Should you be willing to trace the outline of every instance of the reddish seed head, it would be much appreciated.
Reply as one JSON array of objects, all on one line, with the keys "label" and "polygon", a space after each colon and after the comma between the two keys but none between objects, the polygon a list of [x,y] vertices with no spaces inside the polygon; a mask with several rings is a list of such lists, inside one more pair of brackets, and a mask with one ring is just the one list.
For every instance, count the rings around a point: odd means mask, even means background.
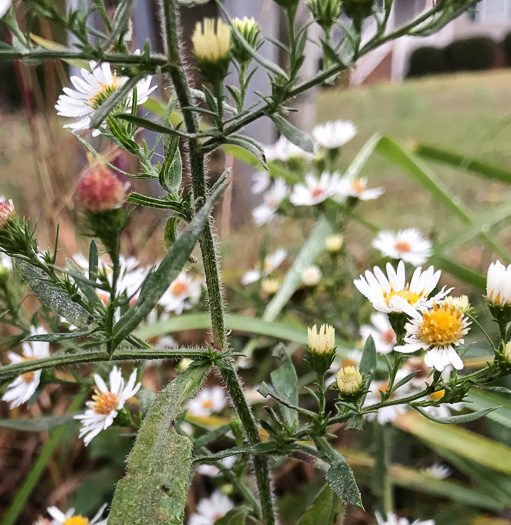
[{"label": "reddish seed head", "polygon": [[0,229],[4,228],[9,220],[13,217],[15,213],[15,209],[12,200],[6,200],[0,196]]},{"label": "reddish seed head", "polygon": [[95,167],[87,171],[81,178],[78,184],[77,191],[77,198],[80,205],[84,210],[97,213],[112,210],[121,207],[125,199],[125,191],[123,185],[111,171],[105,167]]}]

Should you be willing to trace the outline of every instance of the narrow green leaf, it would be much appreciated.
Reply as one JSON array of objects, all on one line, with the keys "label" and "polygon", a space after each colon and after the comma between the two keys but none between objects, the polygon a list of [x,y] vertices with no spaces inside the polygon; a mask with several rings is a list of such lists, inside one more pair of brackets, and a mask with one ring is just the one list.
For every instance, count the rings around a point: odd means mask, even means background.
[{"label": "narrow green leaf", "polygon": [[267,306],[263,315],[263,319],[267,321],[274,321],[278,315],[301,284],[301,273],[308,267],[313,264],[316,259],[325,249],[325,240],[327,236],[331,234],[333,230],[329,221],[325,217],[321,217],[317,223],[313,231],[297,256],[292,266],[287,273],[281,288]]},{"label": "narrow green leaf", "polygon": [[123,0],[118,6],[112,20],[112,29],[108,43],[103,47],[108,48],[110,44],[114,43],[126,33],[129,29],[129,25],[135,5],[136,0]]},{"label": "narrow green leaf", "polygon": [[312,139],[308,134],[294,126],[286,119],[279,115],[270,115],[271,119],[284,136],[291,142],[306,152],[313,154],[314,152],[314,145]]},{"label": "narrow green leaf", "polygon": [[148,412],[137,435],[136,442],[127,459],[127,473],[117,484],[108,521],[109,525],[159,525],[163,523],[171,525],[182,525],[186,503],[192,455],[191,442],[188,438],[177,434],[174,424],[183,411],[185,401],[195,396],[210,368],[208,364],[198,366],[192,365],[169,384],[159,395],[153,406]]},{"label": "narrow green leaf", "polygon": [[94,330],[90,330],[88,331],[75,331],[67,333],[52,333],[30,336],[23,340],[26,341],[42,341],[51,343],[56,342],[75,339],[77,338],[89,336]]},{"label": "narrow green leaf", "polygon": [[340,519],[342,519],[344,512],[344,506],[341,500],[336,495],[328,485],[325,485],[318,494],[315,499],[313,504],[308,508],[306,512],[299,521],[298,525],[338,525]]},{"label": "narrow green leaf", "polygon": [[[280,360],[280,366],[273,371],[270,375],[273,385],[277,394],[289,403],[296,406],[298,405],[297,374],[291,359],[287,353],[283,345],[278,345],[272,355]],[[296,411],[281,404],[279,407],[285,423],[291,428],[297,423],[298,415]]]},{"label": "narrow green leaf", "polygon": [[161,296],[167,289],[183,268],[196,244],[201,233],[210,216],[213,208],[225,189],[225,184],[220,184],[178,239],[174,242],[161,263],[155,271],[149,275],[142,286],[138,300],[116,324],[113,329],[113,338],[112,347],[116,348],[140,323],[153,309]]},{"label": "narrow green leaf", "polygon": [[244,148],[233,144],[224,144],[221,148],[226,155],[230,155],[239,160],[245,163],[258,169],[264,169],[264,167],[258,159],[251,152]]},{"label": "narrow green leaf", "polygon": [[98,251],[96,243],[94,239],[92,239],[89,248],[89,280],[96,281],[96,277],[98,266]]},{"label": "narrow green leaf", "polygon": [[245,525],[246,521],[246,512],[242,509],[233,509],[222,517],[218,519],[214,522],[214,525]]},{"label": "narrow green leaf", "polygon": [[25,262],[15,258],[14,263],[17,270],[20,275],[29,286],[32,292],[45,304],[52,310],[64,318],[71,324],[76,326],[83,331],[87,331],[97,327],[97,320],[91,315],[80,305],[72,300],[68,294],[62,290],[58,290],[45,281],[46,277],[41,270]]},{"label": "narrow green leaf", "polygon": [[[475,410],[487,410],[499,406],[499,410],[491,411],[485,416],[489,419],[511,430],[511,401],[509,397],[511,393],[509,389],[502,387],[486,387],[484,391],[474,388],[469,393],[466,399],[470,404],[469,406]],[[497,394],[503,394],[507,397],[500,395]],[[492,392],[498,392],[496,394]]]},{"label": "narrow green leaf", "polygon": [[374,340],[372,336],[369,336],[365,342],[359,368],[361,373],[366,381],[366,385],[369,385],[375,373],[377,366],[377,355]]},{"label": "narrow green leaf", "polygon": [[330,487],[337,496],[346,502],[363,508],[363,506],[360,493],[352,471],[348,464],[344,460],[339,460],[334,462],[325,474],[325,479]]},{"label": "narrow green leaf", "polygon": [[437,423],[446,424],[461,424],[471,422],[481,418],[501,407],[494,407],[479,411],[474,412],[467,414],[445,417],[436,416],[430,413],[422,407],[412,405],[415,409],[425,417],[430,420]]},{"label": "narrow green leaf", "polygon": [[119,105],[128,95],[142,78],[145,76],[141,73],[131,78],[123,85],[111,95],[108,97],[106,101],[101,104],[91,116],[90,125],[90,129],[98,129],[106,119]]},{"label": "narrow green leaf", "polygon": [[414,153],[419,156],[428,160],[440,163],[462,171],[465,171],[489,180],[496,180],[507,184],[511,184],[511,170],[498,166],[493,165],[479,159],[449,151],[432,145],[424,144],[418,144],[414,149]]},{"label": "narrow green leaf", "polygon": [[226,138],[226,143],[242,148],[249,152],[256,160],[257,158],[258,163],[264,167],[264,169],[268,170],[265,155],[262,146],[255,141],[250,139],[250,138],[239,135],[235,135],[233,134]]},{"label": "narrow green leaf", "polygon": [[117,114],[114,118],[125,120],[138,126],[145,129],[159,133],[177,136],[185,138],[191,138],[191,135],[180,131],[171,127],[167,127],[144,118],[140,117],[130,114]]},{"label": "narrow green leaf", "polygon": [[25,432],[37,432],[48,431],[59,426],[64,425],[70,422],[74,421],[74,417],[78,412],[70,413],[60,416],[43,416],[39,418],[21,419],[0,419],[0,427]]}]

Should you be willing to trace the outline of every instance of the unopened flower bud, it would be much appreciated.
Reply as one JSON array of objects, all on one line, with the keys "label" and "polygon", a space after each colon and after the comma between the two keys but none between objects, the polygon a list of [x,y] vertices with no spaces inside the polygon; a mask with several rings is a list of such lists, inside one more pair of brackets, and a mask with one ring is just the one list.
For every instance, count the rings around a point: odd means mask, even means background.
[{"label": "unopened flower bud", "polygon": [[121,207],[125,200],[125,189],[123,185],[111,170],[103,166],[90,168],[81,178],[78,184],[77,191],[77,199],[81,208],[86,211],[94,213],[100,213],[116,209]]},{"label": "unopened flower bud", "polygon": [[280,282],[276,279],[272,279],[268,278],[269,279],[264,279],[261,284],[262,291],[266,294],[268,295],[272,295],[276,294],[279,290],[281,286]]},{"label": "unopened flower bud", "polygon": [[333,27],[340,14],[341,6],[341,0],[309,0],[308,6],[312,14],[314,19],[323,30],[328,31]]},{"label": "unopened flower bud", "polygon": [[338,234],[328,236],[325,240],[325,246],[328,252],[333,253],[338,253],[341,249],[344,243],[344,239],[342,235]]},{"label": "unopened flower bud", "polygon": [[430,395],[430,399],[434,401],[438,401],[442,399],[445,395],[445,389],[443,389],[435,392]]},{"label": "unopened flower bud", "polygon": [[505,346],[504,348],[503,355],[504,358],[507,363],[511,364],[511,342],[508,342]]},{"label": "unopened flower bud", "polygon": [[338,373],[337,380],[337,385],[341,394],[351,395],[359,391],[363,383],[363,379],[361,374],[359,368],[354,366],[347,366],[341,368]]},{"label": "unopened flower bud", "polygon": [[227,74],[231,48],[231,30],[229,26],[223,23],[222,19],[206,18],[201,22],[197,22],[195,30],[192,37],[194,54],[198,62],[198,66],[201,73],[206,79],[213,84],[224,81],[223,80]]},{"label": "unopened flower bud", "polygon": [[318,266],[312,265],[304,270],[301,274],[301,279],[303,284],[308,287],[312,287],[317,285],[320,282],[322,275],[321,271]]},{"label": "unopened flower bud", "polygon": [[324,324],[320,326],[319,332],[317,329],[317,325],[315,325],[311,328],[308,328],[308,345],[311,352],[319,354],[331,353],[335,347],[335,329],[329,325]]},{"label": "unopened flower bud", "polygon": [[[258,50],[261,44],[260,37],[261,28],[260,27],[253,18],[244,17],[243,19],[237,18],[233,19],[233,25],[242,36],[243,38],[254,51]],[[233,41],[232,52],[233,57],[240,63],[246,63],[252,61],[252,56],[238,40],[234,32],[232,36]]]},{"label": "unopened flower bud", "polygon": [[450,304],[454,311],[462,313],[466,313],[470,312],[471,308],[468,297],[466,295],[462,295],[458,297],[449,296],[445,298],[445,302]]},{"label": "unopened flower bud", "polygon": [[0,195],[0,229],[4,228],[7,224],[10,219],[15,215],[15,209],[12,200],[8,200],[4,197]]}]

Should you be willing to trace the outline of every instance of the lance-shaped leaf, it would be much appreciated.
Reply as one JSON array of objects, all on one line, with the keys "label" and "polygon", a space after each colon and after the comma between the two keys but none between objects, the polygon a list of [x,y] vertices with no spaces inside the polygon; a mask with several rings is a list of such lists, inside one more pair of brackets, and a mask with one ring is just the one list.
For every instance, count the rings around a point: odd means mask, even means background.
[{"label": "lance-shaped leaf", "polygon": [[444,417],[436,416],[432,414],[423,408],[417,406],[413,407],[426,418],[437,423],[446,424],[461,424],[471,422],[481,418],[496,410],[501,407],[493,407],[478,411],[467,414],[452,416]]},{"label": "lance-shaped leaf", "polygon": [[15,266],[20,275],[29,286],[32,292],[45,304],[52,310],[64,318],[71,324],[76,326],[82,331],[89,331],[93,329],[97,326],[97,322],[93,316],[79,304],[73,301],[70,295],[64,291],[59,289],[47,282],[47,276],[39,269],[24,261],[15,258]]},{"label": "lance-shaped leaf", "polygon": [[314,525],[318,524],[325,525],[336,525],[342,517],[344,512],[344,504],[337,496],[328,485],[325,485],[316,497],[313,504],[308,509],[299,522],[298,525]]},{"label": "lance-shaped leaf", "polygon": [[19,419],[0,419],[0,427],[25,432],[37,432],[48,431],[59,426],[72,422],[77,412],[68,414],[60,416],[44,416],[39,418]]},{"label": "lance-shaped leaf", "polygon": [[183,405],[185,401],[195,396],[210,368],[210,364],[198,366],[192,365],[169,384],[160,394],[145,418],[138,433],[136,442],[127,459],[126,475],[117,484],[108,521],[108,525],[182,525],[186,503],[192,455],[191,442],[188,438],[177,434],[174,424],[183,411]]},{"label": "lance-shaped leaf", "polygon": [[219,519],[214,522],[214,525],[245,525],[246,521],[246,512],[242,509],[233,509]]},{"label": "lance-shaped leaf", "polygon": [[147,277],[143,285],[138,300],[118,322],[113,329],[113,348],[117,347],[140,323],[153,309],[162,295],[176,278],[188,260],[206,223],[209,219],[212,209],[226,187],[222,182],[225,177],[219,181],[215,190],[198,213],[179,238],[174,242],[157,269]]},{"label": "lance-shaped leaf", "polygon": [[116,9],[112,22],[112,30],[108,41],[104,48],[107,49],[111,44],[116,42],[121,37],[129,30],[129,23],[135,7],[135,0],[123,0]]},{"label": "lance-shaped leaf", "polygon": [[351,469],[344,459],[339,459],[338,461],[334,462],[325,474],[325,478],[328,484],[337,496],[347,502],[360,507],[363,508],[363,506],[360,493]]},{"label": "lance-shaped leaf", "polygon": [[310,153],[314,153],[314,145],[310,136],[305,132],[296,127],[280,115],[271,115],[270,118],[285,137],[291,142],[306,152]]},{"label": "lance-shaped leaf", "polygon": [[359,368],[362,375],[365,381],[365,387],[369,387],[373,379],[377,366],[377,358],[375,345],[374,340],[370,335],[365,343]]},{"label": "lance-shaped leaf", "polygon": [[[279,367],[270,374],[273,385],[277,394],[290,404],[298,406],[298,392],[297,388],[298,378],[293,364],[283,345],[279,345],[274,349],[273,356],[279,358],[281,363]],[[292,429],[298,418],[296,410],[291,409],[281,404],[279,408],[285,423]]]},{"label": "lance-shaped leaf", "polygon": [[153,122],[147,119],[130,114],[117,114],[115,118],[127,121],[134,124],[139,127],[152,131],[163,134],[172,135],[188,139],[194,136],[180,131],[171,127],[169,127]]}]

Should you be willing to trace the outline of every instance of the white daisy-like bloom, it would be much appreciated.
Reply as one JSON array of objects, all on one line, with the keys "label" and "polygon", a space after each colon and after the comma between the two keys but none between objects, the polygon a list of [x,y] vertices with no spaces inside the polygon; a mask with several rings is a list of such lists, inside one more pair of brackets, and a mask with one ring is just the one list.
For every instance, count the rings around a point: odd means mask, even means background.
[{"label": "white daisy-like bloom", "polygon": [[[220,473],[220,469],[214,465],[209,465],[203,464],[198,467],[197,472],[202,475],[210,477],[217,477]],[[224,465],[225,469],[231,469],[236,462],[237,459],[236,456],[229,456],[220,460],[223,465]]]},{"label": "white daisy-like bloom", "polygon": [[364,201],[377,199],[386,192],[383,187],[367,188],[368,181],[367,177],[356,178],[349,175],[342,177],[339,183],[337,193],[334,198],[339,202],[344,202],[349,196]]},{"label": "white daisy-like bloom", "polygon": [[64,513],[55,506],[50,507],[46,510],[51,516],[53,518],[52,525],[107,525],[108,518],[101,520],[100,519],[107,505],[105,503],[90,521],[88,518],[75,514],[75,509],[71,508]]},{"label": "white daisy-like bloom", "polygon": [[463,369],[463,362],[455,348],[464,343],[464,336],[468,333],[471,322],[462,312],[457,311],[448,303],[434,303],[433,308],[424,311],[405,325],[406,331],[405,344],[394,348],[396,352],[411,353],[421,350],[427,350],[424,360],[426,365],[441,372],[450,365],[459,370]]},{"label": "white daisy-like bloom", "polygon": [[251,189],[253,194],[259,194],[266,190],[269,186],[271,182],[271,179],[269,175],[266,171],[260,171],[252,174],[252,181],[253,181]]},{"label": "white daisy-like bloom", "polygon": [[197,506],[197,511],[190,516],[189,521],[189,525],[214,525],[215,522],[234,508],[232,501],[227,496],[216,490],[209,498],[205,498],[200,500]]},{"label": "white daisy-like bloom", "polygon": [[354,281],[355,286],[372,304],[377,311],[384,313],[403,312],[413,317],[417,315],[418,310],[431,307],[433,303],[441,301],[450,291],[444,288],[434,296],[430,297],[432,292],[438,284],[441,274],[440,270],[435,272],[434,267],[430,267],[424,272],[421,267],[415,269],[411,281],[407,284],[405,273],[405,264],[400,260],[396,271],[390,263],[386,264],[387,275],[378,267],[374,267],[371,273],[368,269],[364,275]]},{"label": "white daisy-like bloom", "polygon": [[438,463],[434,463],[434,464],[422,470],[425,472],[431,476],[437,479],[445,479],[452,475],[452,469],[446,465]]},{"label": "white daisy-like bloom", "polygon": [[390,323],[387,315],[379,312],[371,314],[371,325],[362,325],[360,328],[360,333],[364,342],[368,339],[369,336],[372,336],[375,344],[376,352],[383,354],[388,354],[393,350],[396,343],[396,335]]},{"label": "white daisy-like bloom", "polygon": [[286,183],[281,179],[276,179],[274,185],[263,195],[263,203],[255,208],[252,212],[254,222],[258,227],[271,221],[274,217],[280,204],[289,194],[290,190]]},{"label": "white daisy-like bloom", "polygon": [[12,3],[12,0],[0,0],[0,18],[2,18],[6,13],[10,7]]},{"label": "white daisy-like bloom", "polygon": [[173,312],[177,315],[181,315],[184,310],[190,309],[197,304],[201,296],[202,290],[202,280],[190,273],[182,271],[165,292],[159,300],[159,304],[163,307],[166,312]]},{"label": "white daisy-like bloom", "polygon": [[40,517],[31,525],[52,525],[51,521],[48,519],[41,517]]},{"label": "white daisy-like bloom", "polygon": [[322,273],[320,269],[317,265],[312,265],[307,268],[303,270],[301,274],[301,278],[302,284],[308,287],[312,287],[317,285],[321,281]]},{"label": "white daisy-like bloom", "polygon": [[266,256],[263,263],[262,273],[260,269],[252,269],[245,273],[240,282],[245,286],[256,282],[262,278],[268,276],[280,266],[287,256],[287,252],[284,248],[280,248],[273,253]]},{"label": "white daisy-like bloom", "polygon": [[[81,76],[72,76],[70,80],[74,88],[63,87],[64,94],[60,95],[55,106],[58,115],[76,119],[75,121],[63,127],[70,128],[73,132],[90,129],[91,116],[102,104],[128,81],[129,77],[118,77],[111,67],[109,63],[98,64],[94,61],[89,62],[90,71],[84,68],[80,70]],[[137,104],[144,104],[157,86],[151,87],[151,77],[149,76],[137,82]],[[131,108],[133,97],[130,93],[126,99],[126,109]],[[99,130],[93,130],[93,136],[99,135]]]},{"label": "white daisy-like bloom", "polygon": [[292,157],[296,157],[308,159],[312,159],[313,155],[303,150],[291,142],[286,137],[282,136],[272,145],[268,145],[264,146],[264,153],[267,161],[270,162],[278,160],[286,162]]},{"label": "white daisy-like bloom", "polygon": [[12,270],[12,261],[11,257],[6,254],[2,252],[0,252],[0,271],[2,267],[3,268],[8,272]]},{"label": "white daisy-like bloom", "polygon": [[[370,421],[376,420],[381,425],[391,422],[400,415],[406,413],[408,409],[406,405],[393,405],[380,408],[377,412],[372,412],[366,415],[367,419]],[[380,403],[381,399],[380,392],[387,392],[389,385],[387,381],[373,381],[364,402],[365,407]],[[397,400],[406,397],[410,394],[410,388],[408,383],[401,386],[397,391],[393,392],[390,398],[392,400]],[[400,369],[396,374],[395,382],[396,384],[409,374],[406,370]]]},{"label": "white daisy-like bloom", "polygon": [[374,248],[378,249],[384,257],[388,257],[410,263],[415,266],[419,266],[425,263],[432,253],[432,244],[430,240],[426,239],[418,229],[414,228],[408,228],[394,232],[385,230],[379,232],[372,244]]},{"label": "white daisy-like bloom", "polygon": [[317,145],[321,146],[328,149],[336,149],[341,147],[353,139],[357,133],[357,127],[350,121],[336,120],[334,121],[330,121],[324,124],[316,125],[312,131],[312,135]]},{"label": "white daisy-like bloom", "polygon": [[412,522],[405,518],[399,517],[393,513],[388,513],[386,517],[383,517],[381,514],[377,512],[376,515],[377,524],[380,525],[435,525],[435,520],[425,520],[427,521],[416,520]]},{"label": "white daisy-like bloom", "polygon": [[87,447],[90,441],[102,431],[111,426],[119,411],[122,410],[127,400],[135,395],[141,387],[141,383],[136,383],[137,370],[133,371],[126,385],[122,376],[122,373],[115,365],[109,375],[109,381],[110,387],[108,387],[102,378],[97,374],[93,375],[96,384],[95,389],[95,393],[92,397],[92,400],[86,403],[88,408],[85,413],[75,416],[75,419],[80,420],[82,425],[79,435],[80,438],[84,437],[84,442]]},{"label": "white daisy-like bloom", "polygon": [[199,392],[199,394],[188,402],[188,409],[191,415],[202,417],[208,417],[216,412],[221,412],[226,405],[227,401],[223,388],[218,386],[210,388],[205,388]]},{"label": "white daisy-like bloom", "polygon": [[324,201],[328,198],[338,194],[340,186],[340,174],[337,172],[332,173],[325,171],[318,179],[314,174],[310,173],[305,176],[305,184],[299,183],[294,186],[290,199],[292,204],[296,206],[314,206]]},{"label": "white daisy-like bloom", "polygon": [[[7,389],[2,398],[3,401],[10,403],[10,408],[13,409],[28,401],[32,397],[40,383],[41,369],[36,371],[28,372],[18,377],[8,385]],[[27,362],[49,357],[49,343],[40,341],[22,342],[22,355],[9,351],[7,355],[11,364]],[[31,336],[47,334],[41,327],[37,328],[31,327]]]},{"label": "white daisy-like bloom", "polygon": [[511,264],[506,267],[499,261],[490,264],[487,274],[487,286],[486,284],[487,298],[494,304],[500,306],[505,306],[511,304]]}]

